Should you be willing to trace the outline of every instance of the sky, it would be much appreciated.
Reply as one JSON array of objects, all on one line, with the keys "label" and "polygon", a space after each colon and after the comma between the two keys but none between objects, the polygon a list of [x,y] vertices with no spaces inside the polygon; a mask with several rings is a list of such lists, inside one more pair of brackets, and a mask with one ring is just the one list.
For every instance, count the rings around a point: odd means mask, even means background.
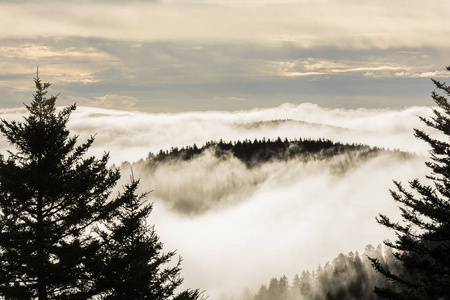
[{"label": "sky", "polygon": [[32,81],[38,65],[43,80],[51,82],[55,94],[60,93],[60,103],[65,105],[75,102],[81,105],[116,109],[155,112],[175,112],[221,110],[231,111],[243,109],[276,107],[284,103],[313,103],[327,107],[360,108],[400,108],[417,105],[430,105],[429,93],[433,86],[429,78],[446,79],[448,61],[450,25],[450,2],[441,0],[432,1],[280,0],[227,0],[81,1],[0,1],[0,107],[18,107],[29,101],[34,88]]},{"label": "sky", "polygon": [[[368,243],[376,244],[393,235],[377,225],[374,218],[380,212],[395,216],[397,209],[389,194],[393,178],[404,182],[427,174],[423,163],[429,153],[426,145],[413,137],[413,128],[425,128],[417,116],[429,116],[433,104],[429,94],[434,88],[430,78],[448,81],[447,65],[450,46],[450,1],[313,0],[250,0],[60,1],[0,1],[0,119],[19,120],[26,112],[22,104],[31,102],[37,66],[42,79],[52,84],[51,94],[59,94],[59,105],[79,104],[67,126],[82,141],[94,134],[97,138],[89,153],[98,157],[106,151],[110,153],[110,163],[119,166],[125,161],[132,163],[146,158],[149,153],[222,139],[228,141],[261,138],[326,138],[338,142],[363,144],[415,153],[408,159],[400,160],[391,154],[383,154],[369,161],[359,161],[344,174],[333,173],[333,166],[347,159],[341,156],[330,164],[315,162],[268,163],[250,171],[236,160],[218,161],[207,154],[189,163],[164,166],[154,174],[135,163],[134,175],[142,179],[142,191],[155,190],[149,197],[155,206],[148,223],[153,224],[167,251],[176,249],[183,258],[182,271],[186,287],[199,288],[213,299],[238,295],[246,286],[256,292],[260,284],[285,274],[291,279],[295,273],[315,268],[343,252],[362,251]],[[200,211],[188,213],[174,209],[176,201],[187,200],[201,207]],[[203,193],[215,194],[221,202],[196,196]],[[0,151],[3,155],[9,147],[4,138],[0,138]],[[123,184],[128,178],[129,168],[123,168]]]}]

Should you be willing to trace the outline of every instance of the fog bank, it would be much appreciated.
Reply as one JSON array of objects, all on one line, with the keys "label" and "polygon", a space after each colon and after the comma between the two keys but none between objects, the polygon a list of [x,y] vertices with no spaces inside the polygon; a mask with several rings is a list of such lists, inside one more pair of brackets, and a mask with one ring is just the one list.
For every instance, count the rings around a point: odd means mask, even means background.
[{"label": "fog bank", "polygon": [[[421,177],[425,170],[422,159],[397,160],[390,155],[381,155],[343,173],[335,173],[328,163],[278,163],[268,164],[263,167],[269,175],[262,181],[242,192],[242,199],[222,208],[210,210],[206,213],[193,216],[180,215],[165,200],[154,195],[149,196],[155,203],[155,210],[150,218],[168,249],[176,249],[184,257],[183,272],[186,286],[204,288],[212,299],[221,299],[221,295],[238,296],[246,286],[257,292],[260,284],[269,282],[270,278],[286,275],[290,278],[305,269],[313,269],[339,254],[357,250],[361,252],[367,244],[378,244],[393,234],[376,223],[374,218],[379,213],[384,213],[394,218],[398,217],[397,206],[391,198],[388,189],[393,188],[392,179],[406,181],[415,177]],[[264,171],[253,174],[249,172],[239,173],[236,179],[246,179],[246,184]],[[192,181],[186,178],[194,191],[203,185],[204,180]],[[176,192],[179,179],[175,179],[172,192]],[[227,196],[236,198],[239,189]],[[217,179],[219,172],[210,174]],[[212,179],[206,179],[206,188]]]},{"label": "fog bank", "polygon": [[[185,287],[204,289],[211,299],[221,299],[222,295],[238,296],[246,286],[256,291],[261,283],[267,283],[271,278],[286,275],[290,278],[305,269],[313,269],[343,252],[362,251],[367,244],[377,244],[393,234],[374,222],[378,212],[398,217],[396,205],[389,195],[389,188],[393,188],[392,179],[405,182],[417,177],[422,180],[425,173],[424,156],[412,156],[407,159],[400,159],[391,153],[383,153],[368,160],[358,161],[343,172],[336,172],[336,166],[345,161],[346,157],[338,157],[331,161],[305,161],[270,162],[249,170],[242,162],[232,158],[219,160],[208,153],[188,162],[167,164],[150,172],[144,168],[135,167],[134,176],[141,179],[141,190],[153,190],[148,199],[154,203],[154,210],[149,219],[149,224],[153,224],[165,245],[165,251],[176,249],[184,258],[182,275],[185,279]],[[235,140],[271,138],[324,138],[343,143],[358,143],[413,152],[422,155],[427,155],[427,146],[413,137],[413,128],[424,128],[417,116],[428,116],[432,109],[425,107],[412,107],[401,110],[330,109],[311,104],[285,104],[275,108],[230,112],[203,112],[160,114],[79,107],[73,114],[68,126],[72,133],[80,135],[80,141],[96,133],[96,141],[89,153],[98,156],[109,150],[112,163],[119,165],[124,161],[134,162],[144,158],[151,152],[196,144],[200,146],[211,140]],[[1,109],[0,118],[20,120],[25,111],[21,109]],[[1,137],[0,146],[2,155],[8,147],[6,140]],[[123,182],[127,181],[130,170],[123,168]]]},{"label": "fog bank", "polygon": [[[210,140],[218,140],[231,141],[248,139],[277,138],[324,138],[346,143],[361,143],[375,146],[414,152],[427,155],[427,146],[413,137],[413,128],[425,128],[417,116],[427,116],[432,112],[430,107],[411,107],[400,110],[378,109],[333,109],[321,107],[314,104],[305,103],[300,105],[286,104],[274,108],[229,112],[218,111],[163,114],[111,110],[88,107],[79,107],[73,114],[69,123],[69,128],[83,139],[97,133],[96,140],[90,153],[98,156],[109,150],[111,157],[111,162],[119,164],[123,161],[135,161],[146,157],[151,152],[195,144],[199,146]],[[19,120],[26,111],[22,109],[1,109],[0,114],[2,118]],[[4,139],[0,139],[0,150],[7,146]],[[274,120],[289,120],[291,121],[263,122]]]}]

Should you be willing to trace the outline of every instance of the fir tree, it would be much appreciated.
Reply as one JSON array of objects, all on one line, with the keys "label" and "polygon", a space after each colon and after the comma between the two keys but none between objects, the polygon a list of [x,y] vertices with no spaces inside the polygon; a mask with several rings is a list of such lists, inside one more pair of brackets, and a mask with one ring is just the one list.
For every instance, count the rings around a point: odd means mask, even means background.
[{"label": "fir tree", "polygon": [[[162,245],[154,232],[144,225],[143,220],[150,212],[151,206],[138,207],[142,196],[136,196],[135,191],[138,183],[134,181],[125,187],[125,191],[117,197],[111,197],[111,193],[120,177],[119,170],[107,168],[108,156],[107,152],[99,159],[87,157],[86,153],[94,141],[93,136],[84,143],[77,145],[77,136],[71,136],[66,126],[72,111],[76,109],[75,104],[57,112],[55,106],[57,96],[46,97],[50,83],[43,83],[37,74],[35,79],[36,91],[34,99],[27,108],[30,114],[21,122],[0,120],[0,130],[14,148],[6,159],[0,155],[0,296],[9,299],[96,299],[106,296],[110,299],[165,299],[190,300],[199,298],[198,290],[187,290],[173,297],[174,289],[181,283],[179,263],[174,267],[161,270],[160,265],[169,261],[174,253],[161,254]],[[108,236],[98,234],[98,228],[109,228]],[[111,220],[117,221],[113,227],[107,227]],[[109,283],[101,280],[112,280],[113,286]],[[144,287],[136,286],[144,283]]]},{"label": "fir tree", "polygon": [[169,263],[176,252],[162,253],[162,244],[155,232],[154,228],[147,225],[147,219],[152,210],[152,204],[143,204],[146,194],[137,195],[136,190],[139,183],[132,178],[131,184],[127,185],[121,195],[124,205],[117,210],[112,220],[102,229],[98,228],[97,231],[101,237],[103,247],[98,256],[103,257],[103,264],[98,270],[97,282],[99,290],[105,291],[102,299],[111,300],[131,299],[138,300],[161,300],[165,299],[192,300],[200,298],[198,290],[187,290],[175,296],[175,289],[183,282],[179,275],[181,258],[176,265],[162,269],[163,265]]},{"label": "fir tree", "polygon": [[[376,221],[388,228],[393,229],[397,235],[397,240],[393,242],[389,241],[384,242],[387,246],[393,249],[395,257],[403,266],[410,276],[402,276],[389,270],[377,259],[371,259],[375,268],[392,281],[397,284],[397,288],[376,287],[375,292],[382,297],[390,299],[450,299],[450,144],[447,140],[450,135],[450,104],[447,98],[450,94],[450,88],[444,83],[434,80],[433,81],[437,88],[445,93],[445,97],[433,90],[432,97],[439,108],[433,109],[434,116],[427,118],[421,117],[422,121],[428,126],[440,132],[447,139],[435,138],[421,130],[415,129],[415,136],[429,144],[431,148],[430,153],[430,162],[425,163],[431,170],[431,175],[426,177],[433,181],[433,185],[421,184],[417,178],[409,183],[412,192],[404,188],[401,183],[395,182],[398,191],[391,191],[394,200],[400,204],[400,208],[404,223],[394,223],[386,216],[380,214]],[[450,71],[450,67],[446,68]]]},{"label": "fir tree", "polygon": [[71,113],[77,107],[73,105],[56,112],[55,103],[57,96],[46,97],[50,83],[43,83],[38,75],[35,79],[36,91],[34,99],[27,108],[30,114],[21,122],[1,120],[0,129],[16,152],[10,151],[8,159],[0,156],[0,293],[11,298],[28,299],[37,297],[41,300],[55,298],[62,298],[75,295],[86,297],[90,294],[91,278],[85,266],[91,251],[95,248],[95,243],[85,232],[94,223],[107,217],[118,206],[118,201],[107,201],[110,193],[120,176],[118,171],[107,169],[108,154],[98,160],[92,157],[82,158],[93,142],[92,137],[83,144],[76,146],[77,136],[69,137],[69,132],[66,126]]}]

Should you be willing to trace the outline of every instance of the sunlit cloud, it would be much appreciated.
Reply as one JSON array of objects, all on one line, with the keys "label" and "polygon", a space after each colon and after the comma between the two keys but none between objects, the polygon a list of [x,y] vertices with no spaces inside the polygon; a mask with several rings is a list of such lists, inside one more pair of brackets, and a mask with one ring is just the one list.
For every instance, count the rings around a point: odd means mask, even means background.
[{"label": "sunlit cloud", "polygon": [[[287,164],[269,164],[264,167],[271,176],[258,184],[251,194],[247,193],[243,201],[236,202],[231,206],[195,217],[182,217],[167,206],[155,195],[151,199],[155,201],[155,211],[150,220],[156,224],[156,228],[168,248],[177,248],[184,258],[183,271],[186,286],[195,286],[206,290],[213,299],[220,299],[220,294],[237,297],[246,286],[256,292],[260,285],[274,277],[285,275],[292,279],[295,274],[307,269],[314,270],[320,264],[335,257],[339,252],[362,251],[367,244],[377,244],[394,234],[384,231],[373,219],[380,212],[387,213],[397,220],[396,205],[390,197],[388,189],[392,187],[392,179],[405,181],[415,177],[422,177],[425,172],[423,161],[419,159],[400,161],[386,155],[364,163],[344,174],[333,174],[327,164],[305,164],[294,161]],[[247,183],[258,171],[239,173],[240,169],[236,167],[237,179],[244,179]],[[159,188],[150,177],[145,186],[155,190]],[[213,174],[209,181],[220,178],[220,174]],[[195,191],[195,186],[183,192]],[[182,179],[176,176],[173,181],[177,182]],[[183,182],[192,178],[184,176]],[[194,162],[192,168],[198,163]]]},{"label": "sunlit cloud", "polygon": [[423,78],[438,77],[442,77],[447,75],[445,70],[438,66],[432,65],[419,65],[403,64],[394,62],[390,63],[382,60],[378,58],[371,61],[361,61],[321,59],[307,58],[309,59],[298,59],[294,61],[279,62],[275,63],[278,75],[290,77],[317,76],[347,74],[361,74],[372,77],[408,77],[415,78],[419,77]]},{"label": "sunlit cloud", "polygon": [[246,99],[247,98],[239,97],[233,97],[235,96],[227,97],[219,97],[217,96],[213,98],[213,99],[221,101],[245,101]]},{"label": "sunlit cloud", "polygon": [[40,36],[76,36],[126,40],[152,41],[157,40],[201,40],[206,41],[247,40],[274,42],[279,41],[293,41],[305,47],[325,46],[330,45],[341,47],[366,48],[408,47],[429,45],[435,47],[447,46],[447,18],[449,6],[446,1],[423,2],[419,1],[397,1],[388,5],[383,1],[359,2],[361,1],[318,1],[263,2],[255,1],[244,3],[240,2],[195,3],[133,2],[129,4],[124,2],[106,3],[99,2],[83,3],[70,3],[52,2],[50,6],[34,3],[0,3],[2,28],[7,28],[8,23],[16,25],[8,30],[0,33],[2,38]]},{"label": "sunlit cloud", "polygon": [[[427,116],[432,112],[430,107],[412,107],[400,110],[378,109],[332,109],[306,103],[298,105],[292,104],[285,104],[275,108],[246,110],[231,112],[218,111],[179,113],[153,113],[113,110],[91,107],[80,107],[73,113],[69,126],[73,132],[80,135],[80,139],[86,138],[93,134],[98,133],[91,152],[99,157],[106,150],[110,151],[112,163],[119,164],[124,161],[134,162],[142,158],[146,158],[149,152],[157,153],[161,150],[168,150],[172,147],[183,147],[195,144],[200,146],[212,140],[234,141],[248,139],[269,139],[286,138],[290,139],[307,138],[317,139],[324,138],[337,142],[352,143],[360,143],[390,149],[398,149],[427,156],[428,147],[413,137],[413,128],[425,128],[417,116]],[[119,100],[131,106],[136,99],[124,96],[106,95],[102,98],[105,102]],[[20,119],[22,110],[4,109],[0,111],[4,119]],[[81,102],[96,101],[100,100],[78,99]],[[2,149],[6,145],[4,140],[0,145]]]},{"label": "sunlit cloud", "polygon": [[[433,89],[428,77],[441,78],[446,77],[445,63],[439,51],[407,52],[377,50],[365,51],[339,51],[335,49],[305,50],[289,43],[275,46],[256,44],[215,43],[211,44],[194,42],[131,43],[120,41],[64,38],[56,41],[50,37],[23,43],[8,39],[2,46],[0,53],[0,90],[3,95],[0,105],[8,107],[19,106],[30,99],[26,97],[33,93],[32,81],[38,65],[42,79],[51,82],[56,94],[60,93],[62,99],[87,99],[98,103],[97,98],[109,94],[133,97],[139,100],[133,108],[137,110],[148,109],[155,111],[174,111],[224,109],[231,110],[274,106],[284,102],[317,102],[324,106],[357,107],[403,107],[407,105],[424,105],[428,99],[426,92]],[[121,109],[125,108],[118,106],[110,108]]]},{"label": "sunlit cloud", "polygon": [[[10,88],[22,90],[27,89],[32,79],[33,73],[36,74],[36,69],[40,66],[45,75],[45,80],[54,83],[66,83],[75,82],[84,84],[98,82],[98,78],[93,74],[104,68],[110,68],[118,63],[117,58],[110,54],[97,48],[81,45],[74,46],[64,45],[49,45],[40,41],[30,41],[33,43],[26,43],[22,44],[10,41],[6,41],[0,48],[0,76],[8,76],[21,75],[20,80],[16,79],[16,83],[11,86],[11,82],[0,80],[0,86],[10,86]],[[29,77],[25,78],[26,73]]]},{"label": "sunlit cloud", "polygon": [[[173,147],[182,147],[195,144],[200,146],[209,141],[222,139],[228,141],[269,138],[274,139],[279,137],[291,139],[300,138],[324,138],[347,143],[361,143],[391,149],[399,149],[427,155],[427,147],[414,138],[412,128],[424,128],[417,115],[427,116],[430,112],[430,108],[418,107],[401,110],[355,110],[329,109],[310,104],[296,105],[287,104],[276,108],[232,112],[218,112],[167,114],[157,114],[94,110],[80,107],[80,112],[72,117],[71,126],[75,131],[86,136],[93,132],[99,133],[95,147],[100,154],[105,147],[109,149],[114,162],[128,161],[132,162],[140,158],[145,158],[150,151],[156,153],[160,150],[167,150]],[[274,120],[292,120],[301,122],[258,123],[258,122]]]},{"label": "sunlit cloud", "polygon": [[64,99],[61,103],[68,105],[75,103],[80,106],[88,106],[102,108],[110,109],[114,109],[129,110],[134,108],[139,101],[137,98],[130,96],[122,96],[114,94],[106,94],[103,96],[93,98],[95,99],[91,99],[80,97],[74,97],[70,96]]},{"label": "sunlit cloud", "polygon": [[[182,275],[186,286],[204,289],[211,298],[220,300],[220,295],[238,296],[246,286],[256,291],[260,284],[285,274],[290,278],[305,269],[313,269],[336,256],[339,252],[360,251],[369,243],[376,244],[393,234],[382,230],[373,218],[380,212],[395,217],[396,205],[389,194],[393,179],[405,182],[417,177],[422,178],[426,172],[424,163],[427,147],[413,137],[412,128],[424,128],[417,116],[429,116],[431,108],[425,107],[412,107],[400,110],[376,109],[330,109],[311,104],[285,104],[275,108],[246,110],[231,112],[218,111],[162,114],[114,110],[90,107],[80,107],[74,112],[68,125],[73,134],[79,134],[80,142],[95,133],[96,140],[89,154],[99,156],[108,150],[113,164],[120,165],[123,160],[134,161],[147,158],[148,153],[196,144],[200,146],[210,140],[232,141],[259,138],[327,138],[337,142],[360,143],[413,152],[420,155],[401,159],[391,153],[382,154],[367,160],[355,160],[354,164],[344,172],[336,172],[335,166],[350,159],[344,155],[331,161],[306,161],[271,162],[250,170],[237,159],[218,159],[208,153],[191,161],[180,163],[168,163],[150,172],[141,162],[133,166],[134,177],[141,178],[141,191],[154,190],[148,197],[155,205],[148,222],[154,225],[167,250],[177,249],[184,259]],[[0,109],[0,118],[17,121],[27,111],[23,109]],[[123,164],[121,184],[127,183],[131,169]],[[3,155],[8,146],[3,137],[0,142]],[[115,99],[116,95],[105,95],[103,100]]]},{"label": "sunlit cloud", "polygon": [[107,94],[103,96],[94,98],[100,103],[91,103],[95,106],[107,108],[116,108],[125,109],[134,107],[135,105],[138,101],[139,100],[134,97],[126,96],[122,96],[111,94]]},{"label": "sunlit cloud", "polygon": [[[20,105],[32,91],[28,84],[39,65],[44,81],[50,81],[65,98],[83,98],[92,101],[107,94],[133,97],[140,100],[133,109],[151,108],[157,111],[177,111],[224,109],[229,110],[276,106],[284,102],[319,102],[325,105],[350,107],[403,107],[407,105],[423,104],[419,88],[424,87],[427,77],[446,77],[446,58],[450,44],[448,38],[450,27],[448,16],[450,10],[448,1],[354,1],[350,0],[328,1],[105,1],[84,1],[74,2],[50,1],[36,1],[0,2],[0,54],[0,92],[7,97],[0,99],[0,105],[7,107]],[[399,99],[398,84],[410,93]],[[229,100],[246,99],[245,101],[215,101],[214,96]],[[384,93],[385,99],[373,101],[378,93]],[[349,100],[356,95],[361,96],[359,100]],[[311,83],[318,80],[322,85]],[[361,80],[356,84],[351,80]]]}]

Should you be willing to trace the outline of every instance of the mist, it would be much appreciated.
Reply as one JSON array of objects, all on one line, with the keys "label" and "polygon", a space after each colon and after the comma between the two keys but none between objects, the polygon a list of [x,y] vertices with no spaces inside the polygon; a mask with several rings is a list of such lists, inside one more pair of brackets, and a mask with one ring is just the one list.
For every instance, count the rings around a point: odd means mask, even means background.
[{"label": "mist", "polygon": [[[267,282],[273,277],[285,275],[292,279],[295,274],[307,269],[313,269],[331,259],[341,252],[362,251],[367,244],[377,244],[392,236],[392,232],[388,232],[375,222],[375,216],[379,213],[386,213],[395,220],[398,216],[396,205],[389,195],[389,188],[393,188],[392,179],[403,181],[422,176],[425,172],[422,159],[418,157],[400,160],[391,154],[384,154],[353,166],[345,172],[336,172],[332,162],[308,162],[293,161],[286,163],[270,163],[253,170],[236,169],[234,180],[243,184],[246,188],[239,187],[228,194],[224,187],[229,180],[219,172],[212,172],[206,180],[192,181],[181,172],[177,177],[164,177],[162,173],[157,174],[162,178],[155,180],[155,194],[149,197],[155,202],[155,210],[150,219],[168,249],[177,249],[184,259],[183,270],[186,286],[193,286],[205,289],[212,299],[220,299],[222,295],[237,297],[246,286],[256,293],[260,285]],[[225,201],[201,214],[187,215],[173,208],[173,202],[183,193],[189,201],[190,193],[198,192],[199,186],[212,183],[223,187],[216,192],[224,192]],[[172,184],[172,201],[167,201],[164,187],[159,195],[157,184],[165,180],[167,185]],[[206,156],[186,167],[195,168],[201,173],[202,164],[206,168],[212,164]],[[231,168],[235,162],[224,163]],[[179,184],[183,177],[188,183]]]},{"label": "mist", "polygon": [[[429,116],[431,112],[430,107],[409,107],[401,110],[383,109],[334,109],[322,107],[311,103],[297,104],[287,103],[274,108],[258,109],[231,112],[219,111],[176,113],[170,114],[112,110],[89,107],[80,107],[73,113],[68,125],[71,132],[79,135],[81,141],[95,134],[96,140],[89,153],[98,157],[106,151],[110,153],[110,162],[119,165],[124,161],[133,162],[146,157],[149,152],[157,153],[160,149],[167,150],[173,147],[182,147],[195,144],[199,146],[212,140],[234,141],[248,139],[275,139],[279,137],[291,139],[298,138],[323,138],[345,143],[360,143],[390,149],[398,149],[426,156],[428,150],[425,144],[413,138],[413,128],[426,128],[417,116]],[[7,120],[20,120],[25,113],[26,109],[0,109],[0,117]],[[5,149],[7,145],[6,140],[0,138],[0,149]]]},{"label": "mist", "polygon": [[[140,191],[154,191],[147,197],[155,206],[148,222],[154,225],[166,251],[177,249],[177,253],[183,257],[182,274],[184,286],[203,290],[210,299],[237,298],[247,286],[254,292],[271,278],[286,275],[290,279],[302,270],[313,269],[337,256],[341,252],[362,251],[367,244],[378,244],[393,234],[376,223],[375,217],[379,213],[387,214],[395,220],[398,216],[397,207],[389,193],[393,179],[404,182],[417,178],[422,180],[427,171],[424,165],[427,146],[413,137],[413,128],[424,128],[417,116],[428,116],[432,109],[425,107],[410,107],[402,110],[330,109],[311,104],[285,104],[275,108],[230,112],[221,111],[160,114],[81,107],[74,112],[69,123],[70,132],[80,135],[80,142],[92,135],[96,135],[96,140],[89,154],[99,156],[109,150],[112,165],[122,166],[122,184],[128,181],[132,164],[134,176],[141,179]],[[234,157],[219,159],[210,153],[206,153],[192,160],[183,162],[168,162],[153,169],[144,166],[148,153],[196,144],[200,146],[211,140],[233,141],[264,138],[325,138],[337,142],[362,144],[410,152],[414,154],[403,157],[390,150],[368,159],[361,159],[357,156],[340,155],[329,160],[305,160],[273,161],[250,168]],[[2,109],[0,117],[9,120],[19,120],[25,111],[21,109]],[[0,144],[3,155],[8,146],[6,140],[2,138]]]}]

